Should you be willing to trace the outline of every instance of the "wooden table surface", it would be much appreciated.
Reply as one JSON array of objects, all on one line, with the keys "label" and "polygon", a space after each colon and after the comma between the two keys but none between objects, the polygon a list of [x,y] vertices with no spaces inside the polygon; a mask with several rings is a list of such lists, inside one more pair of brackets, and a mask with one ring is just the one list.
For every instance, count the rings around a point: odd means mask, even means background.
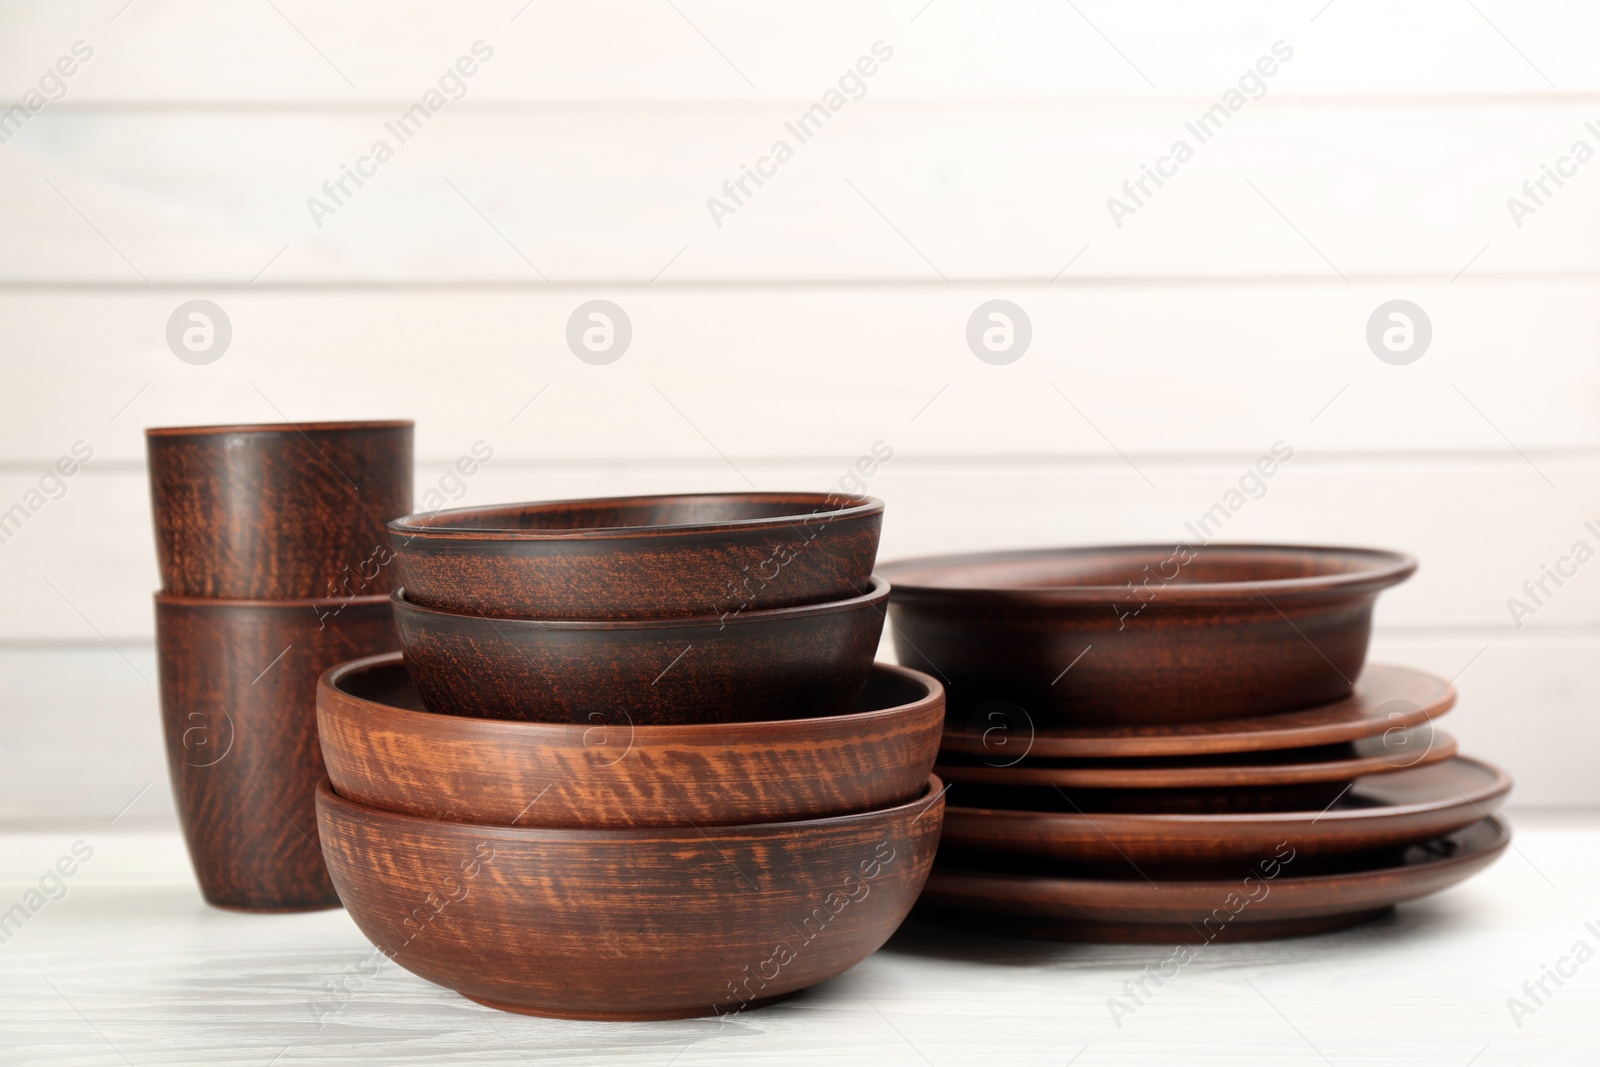
[{"label": "wooden table surface", "polygon": [[[120,827],[31,829],[0,834],[0,915],[21,903],[26,916],[0,929],[0,1063],[52,1067],[71,1065],[521,1064],[834,1064],[914,1065],[1281,1064],[1376,1065],[1595,1064],[1600,1053],[1600,813],[1514,812],[1515,848],[1480,878],[1365,928],[1319,938],[1205,949],[1134,1011],[1114,1021],[1107,1003],[1146,967],[1167,959],[1170,947],[1061,945],[959,933],[913,923],[855,970],[784,1003],[730,1019],[638,1024],[577,1023],[512,1016],[480,1008],[379,958],[343,912],[254,917],[209,909],[201,902],[176,831]],[[64,855],[69,876],[46,875]],[[1532,1009],[1513,1017],[1512,996]],[[331,992],[343,972],[345,993]]]}]

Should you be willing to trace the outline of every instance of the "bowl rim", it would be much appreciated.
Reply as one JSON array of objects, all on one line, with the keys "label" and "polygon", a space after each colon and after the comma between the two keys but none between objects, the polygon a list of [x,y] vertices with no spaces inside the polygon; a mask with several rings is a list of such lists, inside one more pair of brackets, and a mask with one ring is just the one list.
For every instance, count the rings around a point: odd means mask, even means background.
[{"label": "bowl rim", "polygon": [[[749,491],[743,492],[657,494],[536,501],[466,507],[414,513],[391,520],[387,525],[391,533],[406,536],[406,545],[417,538],[454,541],[569,541],[688,534],[717,530],[738,532],[790,526],[814,516],[825,514],[827,523],[879,514],[886,508],[882,499],[859,494],[813,491]],[[449,518],[490,511],[554,508],[570,505],[621,505],[699,499],[734,499],[761,500],[810,499],[822,504],[836,499],[846,505],[769,517],[694,523],[591,527],[551,530],[539,530],[441,525],[419,520]]]},{"label": "bowl rim", "polygon": [[[631,724],[630,735],[636,743],[655,745],[722,745],[743,740],[745,735],[766,739],[777,727],[798,736],[817,734],[830,737],[846,728],[870,727],[878,723],[916,717],[944,704],[944,687],[936,678],[924,672],[894,664],[874,662],[871,670],[898,676],[923,687],[923,694],[912,701],[887,707],[827,716],[718,723]],[[323,710],[325,692],[329,702],[383,716],[397,728],[411,732],[410,727],[450,718],[463,734],[460,740],[483,741],[526,737],[536,741],[549,738],[553,744],[562,734],[580,734],[592,728],[590,724],[493,719],[441,715],[430,711],[398,707],[347,692],[340,684],[353,674],[404,664],[404,653],[395,650],[337,664],[322,673],[317,682],[319,715]]]},{"label": "bowl rim", "polygon": [[327,774],[317,784],[316,797],[319,813],[324,802],[346,807],[351,815],[363,818],[379,818],[428,827],[440,827],[464,835],[492,834],[498,837],[508,836],[529,843],[639,842],[668,841],[694,836],[713,842],[715,838],[752,835],[770,836],[831,830],[856,824],[890,820],[921,805],[925,810],[912,819],[913,823],[937,805],[943,818],[943,799],[949,788],[937,775],[930,773],[924,789],[913,799],[886,807],[831,816],[770,822],[739,823],[701,826],[602,828],[518,826],[456,822],[390,811],[348,799],[335,791]]},{"label": "bowl rim", "polygon": [[368,594],[352,597],[282,598],[253,598],[213,597],[173,594],[158,590],[153,595],[158,605],[245,608],[266,608],[299,610],[308,607],[314,608],[331,607],[374,607],[390,602],[390,593]]},{"label": "bowl rim", "polygon": [[[1185,813],[1096,812],[1091,814],[949,804],[946,811],[966,817],[976,816],[1019,825],[1047,825],[1060,821],[1079,822],[1092,828],[1098,823],[1127,820],[1131,823],[1159,826],[1205,825],[1232,826],[1244,825],[1263,826],[1327,820],[1331,825],[1356,824],[1372,819],[1401,817],[1447,810],[1465,803],[1474,806],[1505,797],[1514,788],[1514,780],[1507,770],[1495,764],[1458,753],[1436,764],[1428,764],[1418,770],[1445,766],[1454,762],[1466,763],[1488,774],[1490,780],[1485,785],[1436,800],[1322,812],[1306,809],[1275,812]],[[1399,772],[1379,772],[1361,777],[1388,777]]]},{"label": "bowl rim", "polygon": [[1162,584],[1149,604],[1233,603],[1243,600],[1255,600],[1271,594],[1297,598],[1375,593],[1404,581],[1416,571],[1419,562],[1411,554],[1382,548],[1248,542],[1211,542],[1195,548],[1181,543],[1167,544],[1148,543],[1050,547],[936,555],[903,559],[880,564],[878,570],[893,582],[893,600],[902,602],[909,598],[1001,598],[1026,604],[1047,605],[1097,604],[1128,596],[1129,585],[1074,585],[1045,587],[990,585],[952,586],[923,584],[902,579],[894,582],[896,574],[918,571],[936,571],[969,564],[1020,561],[1112,553],[1133,555],[1158,554],[1169,556],[1180,548],[1212,549],[1249,554],[1254,552],[1297,553],[1315,556],[1357,556],[1373,562],[1368,569],[1297,578]]},{"label": "bowl rim", "polygon": [[342,420],[311,422],[250,423],[154,427],[147,427],[144,431],[146,438],[204,436],[247,433],[281,433],[302,434],[306,432],[353,431],[414,428],[416,423],[410,419],[387,419],[383,420]]},{"label": "bowl rim", "polygon": [[728,612],[718,615],[703,615],[636,618],[540,618],[487,616],[452,611],[420,605],[406,598],[404,586],[398,587],[388,594],[398,619],[403,613],[437,616],[446,618],[522,629],[596,631],[626,630],[645,631],[664,629],[718,627],[754,624],[851,612],[870,607],[882,617],[886,614],[883,604],[890,596],[891,586],[887,580],[875,574],[870,579],[872,591],[842,599],[748,611]]}]

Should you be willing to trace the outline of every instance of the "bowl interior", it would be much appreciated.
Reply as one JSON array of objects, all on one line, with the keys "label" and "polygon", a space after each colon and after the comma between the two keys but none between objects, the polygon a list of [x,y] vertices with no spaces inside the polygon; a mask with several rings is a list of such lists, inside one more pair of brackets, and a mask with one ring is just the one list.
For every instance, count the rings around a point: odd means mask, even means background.
[{"label": "bowl interior", "polygon": [[453,529],[487,531],[559,531],[705,525],[766,520],[838,511],[863,504],[865,500],[826,494],[774,493],[766,494],[715,494],[583,500],[530,504],[526,503],[425,514],[407,520],[407,525],[431,529]]},{"label": "bowl interior", "polygon": [[1123,588],[1153,580],[1165,585],[1207,585],[1285,581],[1374,572],[1401,562],[1387,553],[1358,550],[1257,546],[1211,546],[1200,548],[1165,546],[1131,546],[1118,548],[1057,550],[907,563],[882,568],[895,585],[958,589],[1049,589],[1095,587]]},{"label": "bowl interior", "polygon": [[[334,687],[349,696],[384,706],[419,712],[428,712],[401,658],[385,656],[384,660],[361,669],[345,671],[333,679]],[[851,709],[851,713],[871,712],[900,707],[923,700],[928,696],[928,685],[914,678],[878,665],[871,671],[865,687]]]}]

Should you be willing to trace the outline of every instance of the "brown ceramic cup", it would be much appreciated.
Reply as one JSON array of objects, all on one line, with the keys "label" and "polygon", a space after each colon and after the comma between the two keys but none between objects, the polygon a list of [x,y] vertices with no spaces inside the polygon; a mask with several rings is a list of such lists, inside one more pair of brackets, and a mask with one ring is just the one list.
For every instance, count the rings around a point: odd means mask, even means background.
[{"label": "brown ceramic cup", "polygon": [[157,593],[155,607],[162,716],[171,782],[190,855],[204,898],[215,906],[250,911],[288,911],[335,907],[340,903],[325,870],[317,839],[314,792],[325,773],[316,730],[316,690],[319,674],[337,662],[394,650],[397,644],[388,596],[371,596],[347,600],[258,601],[185,598]]},{"label": "brown ceramic cup", "polygon": [[163,591],[176,596],[259,599],[345,598],[389,592],[394,587],[387,522],[412,508],[413,422],[395,421],[154,428],[145,431],[157,551]]}]

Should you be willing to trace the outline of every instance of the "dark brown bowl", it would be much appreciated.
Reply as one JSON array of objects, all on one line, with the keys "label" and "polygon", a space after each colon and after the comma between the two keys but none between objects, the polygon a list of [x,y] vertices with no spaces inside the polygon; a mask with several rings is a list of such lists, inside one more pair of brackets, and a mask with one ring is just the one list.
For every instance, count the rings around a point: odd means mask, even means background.
[{"label": "dark brown bowl", "polygon": [[836,976],[868,957],[898,928],[924,886],[937,846],[944,807],[939,782],[930,778],[927,791],[913,802],[871,812],[804,821],[680,829],[587,830],[480,826],[379,811],[337,796],[325,782],[318,791],[318,819],[329,870],[352,919],[381,951],[407,970],[489,1006],[522,1013],[585,1019],[653,1019],[730,1013]]},{"label": "dark brown bowl", "polygon": [[618,619],[736,615],[744,612],[845,599],[868,589],[878,546],[884,505],[878,499],[837,494],[769,492],[611,498],[530,503],[449,510],[406,516],[390,523],[402,585],[417,605],[473,615],[549,619]]},{"label": "dark brown bowl", "polygon": [[215,906],[255,911],[285,911],[339,906],[316,842],[314,792],[325,774],[316,729],[316,681],[327,668],[344,660],[393,650],[397,644],[387,595],[349,600],[256,601],[185,598],[156,594],[155,607],[161,704],[168,764],[179,817],[202,893]]},{"label": "dark brown bowl", "polygon": [[633,726],[624,711],[589,724],[494,721],[428,713],[397,653],[339,665],[323,675],[318,688],[318,725],[329,778],[339,795],[371,807],[433,818],[498,825],[604,828],[724,825],[824,817],[895,806],[921,794],[937,751],[943,720],[943,688],[934,678],[905,668],[876,664],[864,692],[851,714],[747,723]]},{"label": "dark brown bowl", "polygon": [[260,599],[343,598],[389,592],[396,585],[391,576],[387,521],[412,508],[413,422],[396,421],[155,428],[145,430],[158,561],[164,591],[177,596]]},{"label": "dark brown bowl", "polygon": [[957,726],[989,710],[1046,727],[1111,724],[1182,723],[1239,718],[1329,703],[1349,696],[1366,657],[1375,597],[1415,571],[1415,560],[1403,554],[1367,549],[1252,545],[1183,545],[1031,550],[907,560],[880,569],[894,585],[890,609],[899,661],[944,679]]},{"label": "dark brown bowl", "polygon": [[717,617],[644,620],[566,620],[498,619],[456,614],[418,606],[400,589],[392,597],[406,665],[428,709],[440,713],[488,718],[589,724],[614,723],[618,709],[625,709],[634,725],[755,721],[842,714],[853,706],[869,675],[883,625],[888,583],[872,578],[872,592],[845,600]]}]

